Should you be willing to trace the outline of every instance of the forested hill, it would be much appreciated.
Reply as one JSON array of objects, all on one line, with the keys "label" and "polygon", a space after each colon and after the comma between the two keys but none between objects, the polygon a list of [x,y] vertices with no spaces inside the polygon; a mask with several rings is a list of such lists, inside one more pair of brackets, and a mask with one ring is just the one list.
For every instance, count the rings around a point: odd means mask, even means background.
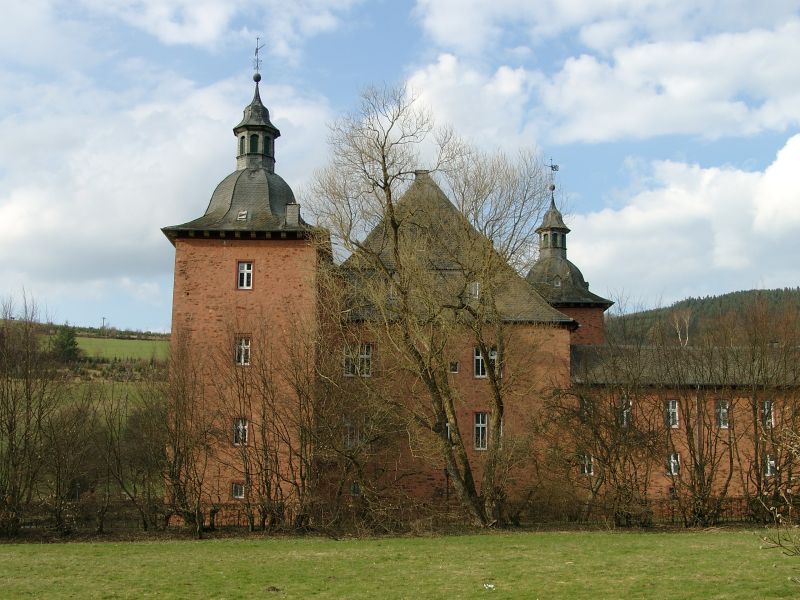
[{"label": "forested hill", "polygon": [[748,310],[756,303],[764,303],[769,310],[791,308],[795,310],[800,310],[800,288],[782,288],[784,289],[738,291],[716,296],[708,296],[699,298],[691,297],[675,303],[669,307],[645,311],[644,314],[663,315],[684,309],[690,309],[693,317],[703,321],[709,318],[714,318],[733,312],[740,312]]},{"label": "forested hill", "polygon": [[738,291],[716,296],[692,297],[676,302],[670,306],[612,317],[607,322],[609,333],[622,333],[623,337],[647,335],[659,324],[670,323],[685,319],[688,324],[690,337],[714,327],[721,319],[734,316],[746,321],[753,314],[757,306],[759,312],[774,316],[792,311],[796,314],[800,309],[800,288],[782,288],[784,289]]}]

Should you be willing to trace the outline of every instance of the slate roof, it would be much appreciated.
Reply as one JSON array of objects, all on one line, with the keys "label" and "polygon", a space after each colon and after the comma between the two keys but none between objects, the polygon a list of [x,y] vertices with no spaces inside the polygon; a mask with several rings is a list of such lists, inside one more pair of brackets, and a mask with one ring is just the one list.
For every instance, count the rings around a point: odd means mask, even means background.
[{"label": "slate roof", "polygon": [[602,307],[606,309],[614,303],[589,291],[589,286],[578,267],[564,257],[560,256],[541,256],[530,270],[526,278],[530,285],[553,306],[571,306]]},{"label": "slate roof", "polygon": [[[418,172],[414,182],[395,206],[397,218],[401,223],[400,233],[422,260],[429,274],[433,273],[443,297],[463,290],[465,278],[474,277],[471,273],[476,267],[474,257],[487,257],[487,249],[491,254],[493,268],[501,270],[500,277],[492,276],[495,304],[502,319],[507,322],[545,323],[575,326],[575,322],[549,305],[542,297],[491,248],[491,242],[476,230],[449,200],[441,189],[426,172]],[[370,261],[364,258],[369,252],[378,255],[382,264],[390,271],[395,270],[394,247],[385,221],[381,221],[366,237],[363,244],[365,250],[352,254],[341,267],[347,277],[375,277],[370,268]],[[357,315],[367,319],[369,310],[362,306]]]},{"label": "slate roof", "polygon": [[256,81],[254,96],[251,102],[243,111],[243,117],[241,122],[233,128],[235,133],[242,129],[266,129],[271,130],[275,137],[281,136],[279,130],[271,123],[268,109],[262,103],[259,90],[258,81]]},{"label": "slate roof", "polygon": [[800,361],[796,360],[799,353],[776,349],[768,349],[759,355],[752,348],[740,347],[688,347],[619,346],[608,345],[604,346],[571,346],[571,376],[574,384],[664,387],[670,388],[691,387],[738,387],[755,386],[771,388],[792,387],[800,386]]},{"label": "slate roof", "polygon": [[[171,239],[184,231],[254,231],[258,232],[300,230],[308,229],[308,225],[301,220],[298,226],[287,226],[286,221],[286,205],[295,203],[294,195],[288,184],[278,175],[263,168],[237,170],[223,179],[214,191],[208,206],[203,216],[183,224],[163,228],[162,231]],[[247,214],[244,219],[238,218],[243,211]]]},{"label": "slate roof", "polygon": [[536,229],[537,233],[547,229],[556,229],[567,233],[571,230],[564,223],[562,215],[558,209],[556,208],[554,198],[551,197],[551,201],[549,209],[545,214],[541,225]]}]

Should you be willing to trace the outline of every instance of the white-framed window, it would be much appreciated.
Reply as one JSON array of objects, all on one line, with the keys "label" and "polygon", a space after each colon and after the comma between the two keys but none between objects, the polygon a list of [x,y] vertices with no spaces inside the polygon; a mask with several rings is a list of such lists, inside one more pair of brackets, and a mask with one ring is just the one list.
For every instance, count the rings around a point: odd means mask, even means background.
[{"label": "white-framed window", "polygon": [[762,403],[762,414],[761,412],[763,428],[768,429],[774,427],[774,404],[772,400],[764,400]]},{"label": "white-framed window", "polygon": [[231,496],[235,499],[245,499],[245,485],[240,482],[233,482],[231,488]]},{"label": "white-framed window", "polygon": [[476,300],[480,299],[481,291],[481,285],[479,281],[473,281],[468,283],[467,288],[468,299],[472,300]]},{"label": "white-framed window", "polygon": [[716,415],[717,425],[719,429],[729,429],[729,412],[730,406],[728,400],[718,399],[716,402]]},{"label": "white-framed window", "polygon": [[679,424],[678,407],[678,401],[675,399],[670,399],[665,401],[665,422],[667,427],[672,428],[678,428]]},{"label": "white-framed window", "polygon": [[561,281],[560,277],[556,276],[553,281],[554,288],[555,287],[561,287]]},{"label": "white-framed window", "polygon": [[777,468],[776,457],[772,455],[767,454],[765,458],[764,469],[764,473],[765,477],[771,477],[777,475]]},{"label": "white-framed window", "polygon": [[248,214],[248,210],[244,209],[246,210],[242,210],[238,211],[237,217],[237,221],[243,221],[247,220]]},{"label": "white-framed window", "polygon": [[674,452],[669,454],[667,461],[667,473],[670,475],[675,476],[680,473],[680,456],[678,452]]},{"label": "white-framed window", "polygon": [[240,336],[236,338],[235,351],[235,363],[240,366],[246,366],[250,365],[251,351],[251,338],[246,336]]},{"label": "white-framed window", "polygon": [[373,350],[373,345],[370,343],[363,343],[356,346],[346,346],[344,350],[344,375],[350,377],[356,376],[365,377],[371,377]]},{"label": "white-framed window", "polygon": [[630,426],[632,417],[632,402],[629,397],[624,395],[620,401],[620,413],[619,422],[621,427],[626,428]]},{"label": "white-framed window", "polygon": [[252,289],[253,285],[253,263],[246,261],[239,261],[238,264],[237,289]]},{"label": "white-framed window", "polygon": [[[487,377],[487,361],[485,361],[483,356],[479,347],[474,347],[474,377],[479,378],[483,378]],[[494,369],[496,368],[498,354],[496,349],[493,348],[489,350],[488,367]]]},{"label": "white-framed window", "polygon": [[455,374],[459,373],[460,367],[460,365],[459,361],[450,361],[448,370],[450,374]]},{"label": "white-framed window", "polygon": [[234,418],[233,429],[233,444],[239,446],[248,444],[248,422],[246,418],[240,417],[235,419]]},{"label": "white-framed window", "polygon": [[580,461],[579,467],[581,475],[594,475],[593,466],[593,455],[582,455],[579,457]]},{"label": "white-framed window", "polygon": [[487,450],[487,435],[488,413],[484,412],[476,412],[474,415],[474,448],[477,450]]}]

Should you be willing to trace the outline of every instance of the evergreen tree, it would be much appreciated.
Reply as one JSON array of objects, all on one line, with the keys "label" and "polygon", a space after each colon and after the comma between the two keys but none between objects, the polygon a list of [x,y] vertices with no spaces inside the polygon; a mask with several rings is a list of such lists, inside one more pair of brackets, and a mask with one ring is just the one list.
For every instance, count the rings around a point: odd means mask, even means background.
[{"label": "evergreen tree", "polygon": [[57,359],[65,363],[72,363],[79,360],[81,352],[78,345],[75,329],[66,322],[64,326],[60,327],[53,341],[53,353]]}]

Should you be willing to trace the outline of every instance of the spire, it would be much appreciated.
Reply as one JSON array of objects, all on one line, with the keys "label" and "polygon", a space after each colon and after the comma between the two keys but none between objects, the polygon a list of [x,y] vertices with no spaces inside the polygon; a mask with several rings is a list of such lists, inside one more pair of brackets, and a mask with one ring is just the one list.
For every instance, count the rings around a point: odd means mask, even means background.
[{"label": "spire", "polygon": [[553,163],[551,158],[549,166],[551,173],[551,182],[549,186],[550,196],[550,204],[548,209],[545,213],[541,224],[535,231],[540,234],[539,243],[540,256],[544,257],[549,256],[558,256],[562,258],[566,258],[566,237],[570,230],[564,223],[562,215],[556,206],[554,194],[556,187],[554,181],[554,174],[559,170],[559,166]]},{"label": "spire", "polygon": [[260,38],[257,38],[254,61],[253,59],[255,89],[252,101],[243,111],[243,117],[240,123],[234,127],[233,131],[237,138],[237,170],[246,169],[265,168],[270,172],[274,172],[275,157],[274,150],[274,140],[280,136],[280,131],[271,123],[268,109],[263,105],[260,95],[259,84],[261,80],[259,52],[264,45],[259,45]]}]

